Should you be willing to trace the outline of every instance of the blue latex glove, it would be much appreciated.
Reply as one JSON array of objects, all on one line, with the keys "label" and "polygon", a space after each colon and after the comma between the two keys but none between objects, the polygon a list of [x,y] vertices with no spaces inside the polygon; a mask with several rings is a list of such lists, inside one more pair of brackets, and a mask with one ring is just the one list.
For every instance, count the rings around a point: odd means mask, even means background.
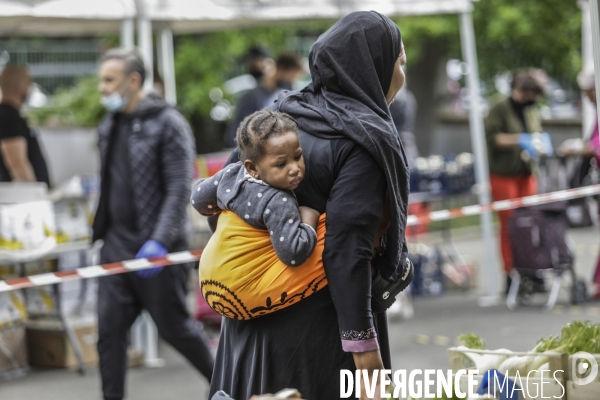
[{"label": "blue latex glove", "polygon": [[[142,247],[138,252],[135,259],[144,258],[150,258],[163,256],[168,254],[168,250],[160,243],[154,240],[148,240]],[[137,271],[136,274],[141,277],[146,279],[151,278],[157,276],[161,272],[164,267],[156,267],[153,268]]]},{"label": "blue latex glove", "polygon": [[[519,400],[519,393],[522,391],[518,385],[512,380],[507,378],[505,386],[504,383],[505,375],[494,369],[492,369],[484,373],[480,386],[476,394],[483,395],[489,393],[497,398],[500,393],[500,400]],[[500,385],[504,385],[501,391],[496,387],[496,379]]]},{"label": "blue latex glove", "polygon": [[538,153],[535,147],[533,146],[532,141],[532,135],[527,133],[521,133],[519,136],[519,144],[522,149],[526,151],[528,155],[532,158],[537,157]]},{"label": "blue latex glove", "polygon": [[546,132],[542,133],[541,132],[540,138],[545,148],[545,154],[548,155],[552,155],[554,152],[550,135]]}]

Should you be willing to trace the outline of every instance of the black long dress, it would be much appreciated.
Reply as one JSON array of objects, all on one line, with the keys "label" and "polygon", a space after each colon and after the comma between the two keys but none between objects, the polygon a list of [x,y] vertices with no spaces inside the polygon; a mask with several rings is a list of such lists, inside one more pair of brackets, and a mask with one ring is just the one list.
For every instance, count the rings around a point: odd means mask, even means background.
[{"label": "black long dress", "polygon": [[[293,306],[253,320],[238,321],[224,317],[210,395],[221,389],[237,400],[248,400],[253,394],[274,393],[284,388],[297,388],[306,400],[328,400],[340,398],[340,369],[355,370],[352,353],[344,352],[340,336],[349,331],[364,332],[374,325],[385,367],[391,369],[391,365],[385,314],[377,314],[371,319],[369,299],[370,287],[370,269],[368,261],[371,254],[375,232],[381,218],[386,184],[383,172],[370,155],[352,141],[343,138],[324,140],[300,131],[300,140],[306,164],[305,179],[295,191],[299,204],[311,207],[322,213],[327,212],[327,228],[324,257],[329,286]],[[237,162],[237,151],[229,161]]]},{"label": "black long dress", "polygon": [[[317,293],[286,309],[249,321],[224,320],[210,394],[222,389],[238,400],[247,400],[252,394],[273,393],[287,387],[297,388],[307,400],[332,400],[340,397],[340,369],[355,369],[351,352],[362,352],[380,348],[385,368],[391,368],[385,315],[371,313],[371,264],[386,278],[396,281],[403,273],[407,251],[404,235],[406,226],[408,194],[408,168],[400,139],[391,118],[386,98],[394,77],[399,77],[398,61],[404,54],[399,28],[387,17],[372,11],[351,13],[341,19],[318,39],[311,49],[309,56],[312,83],[302,90],[280,95],[277,108],[295,118],[301,131],[299,135],[306,163],[305,179],[295,191],[299,205],[309,206],[327,215],[323,262],[329,285]],[[390,199],[390,225],[385,235],[385,250],[373,257],[375,235],[383,214],[386,188]]]}]

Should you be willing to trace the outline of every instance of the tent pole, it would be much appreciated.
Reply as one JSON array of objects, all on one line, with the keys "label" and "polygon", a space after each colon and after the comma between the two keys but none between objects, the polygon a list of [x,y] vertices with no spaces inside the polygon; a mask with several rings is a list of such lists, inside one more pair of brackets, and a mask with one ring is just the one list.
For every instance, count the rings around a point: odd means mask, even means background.
[{"label": "tent pole", "polygon": [[123,20],[121,26],[120,39],[120,43],[121,47],[128,48],[134,48],[134,19],[128,18]]},{"label": "tent pole", "polygon": [[[600,13],[599,0],[590,0],[590,8],[592,31],[592,38],[593,58],[596,72],[595,77],[595,81],[596,93],[600,93],[600,77],[598,73],[599,68],[600,64]],[[597,115],[600,115],[600,102],[597,102],[596,109]]]},{"label": "tent pole", "polygon": [[176,92],[176,84],[175,77],[174,60],[173,37],[172,30],[169,28],[165,28],[161,30],[160,43],[161,52],[160,57],[161,66],[164,84],[165,99],[170,104],[174,105],[177,103]]},{"label": "tent pole", "polygon": [[[132,337],[137,339],[133,344],[135,347],[143,349],[145,354],[145,367],[161,367],[165,365],[164,359],[158,358],[158,338],[157,327],[148,315],[145,313],[139,316],[133,326],[132,331],[137,333]],[[138,19],[138,46],[143,56],[146,72],[146,76],[144,84],[144,90],[149,93],[153,91],[154,87],[153,72],[153,46],[152,25],[146,12],[144,0],[135,0]]]},{"label": "tent pole", "polygon": [[[593,55],[591,33],[592,35],[589,0],[580,0],[578,3],[582,12],[582,66],[584,67],[593,62]],[[593,103],[581,92],[582,106],[582,137],[585,139],[589,139],[593,131],[595,120],[596,109]]]},{"label": "tent pole", "polygon": [[143,56],[146,70],[146,77],[144,85],[144,90],[147,92],[152,92],[154,84],[153,79],[153,47],[152,24],[146,12],[145,7],[144,0],[136,0],[135,2],[137,10],[138,20],[138,46]]},{"label": "tent pole", "polygon": [[[467,84],[470,99],[469,120],[472,147],[475,158],[476,178],[478,186],[478,199],[480,204],[490,204],[490,193],[487,151],[484,139],[484,123],[479,98],[480,89],[477,57],[472,16],[471,12],[462,12],[460,16],[460,27],[461,45],[464,58],[469,67],[467,78]],[[484,240],[485,262],[485,281],[481,278],[479,283],[486,283],[487,289],[487,296],[481,298],[479,303],[483,306],[496,304],[501,300],[498,294],[496,253],[495,238],[493,230],[491,213],[482,213],[480,221]]]}]

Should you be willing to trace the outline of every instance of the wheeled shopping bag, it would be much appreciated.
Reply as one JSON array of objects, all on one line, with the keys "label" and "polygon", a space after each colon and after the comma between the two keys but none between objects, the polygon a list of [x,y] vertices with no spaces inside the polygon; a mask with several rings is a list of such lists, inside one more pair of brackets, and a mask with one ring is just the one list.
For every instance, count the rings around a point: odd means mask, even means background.
[{"label": "wheeled shopping bag", "polygon": [[556,303],[565,273],[571,274],[573,284],[571,290],[571,301],[574,305],[586,300],[587,294],[585,282],[577,278],[574,268],[574,255],[569,246],[567,240],[568,221],[566,217],[566,203],[550,203],[552,204],[516,209],[509,223],[509,234],[513,255],[513,264],[512,281],[507,300],[507,306],[512,310],[519,304],[527,304],[534,293],[540,291],[537,285],[545,285],[545,278],[552,278],[553,283],[546,306],[548,310],[553,308]]}]

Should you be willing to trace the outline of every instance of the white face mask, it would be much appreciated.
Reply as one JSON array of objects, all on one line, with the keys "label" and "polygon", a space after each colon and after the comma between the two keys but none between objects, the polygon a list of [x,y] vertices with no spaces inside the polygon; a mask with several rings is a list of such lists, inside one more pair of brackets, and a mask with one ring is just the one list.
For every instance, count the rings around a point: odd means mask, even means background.
[{"label": "white face mask", "polygon": [[113,93],[109,95],[102,96],[100,100],[101,104],[110,112],[120,112],[126,107],[129,102],[129,96],[125,96],[120,94],[118,90]]}]

